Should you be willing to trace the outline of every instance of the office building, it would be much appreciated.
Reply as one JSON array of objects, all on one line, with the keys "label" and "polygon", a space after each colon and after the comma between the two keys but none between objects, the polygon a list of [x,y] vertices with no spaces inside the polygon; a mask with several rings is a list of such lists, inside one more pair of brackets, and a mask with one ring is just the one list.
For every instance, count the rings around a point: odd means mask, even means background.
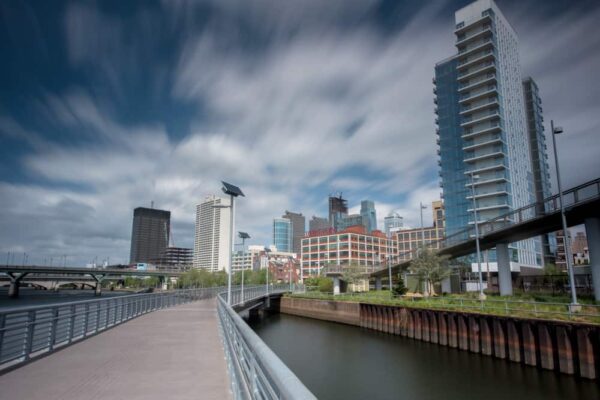
[{"label": "office building", "polygon": [[373,201],[369,200],[362,200],[361,203],[360,215],[363,217],[364,222],[366,225],[367,233],[371,233],[372,231],[377,230],[377,220],[375,206]]},{"label": "office building", "polygon": [[329,206],[329,226],[337,230],[337,225],[339,220],[348,215],[348,211],[347,200],[343,199],[342,195],[340,193],[339,196],[330,195],[328,200]]},{"label": "office building", "polygon": [[302,240],[301,263],[301,274],[303,278],[320,274],[320,270],[325,266],[352,265],[363,266],[370,271],[385,266],[388,261],[393,262],[397,261],[397,246],[395,240],[387,238],[383,232],[375,230],[369,235],[363,225],[357,225],[341,231],[328,234],[309,234]]},{"label": "office building", "polygon": [[281,217],[291,221],[292,239],[292,245],[290,251],[299,254],[301,246],[301,241],[304,236],[306,229],[306,220],[304,216],[300,213],[296,213],[292,212],[286,210],[285,214]]},{"label": "office building", "polygon": [[363,215],[359,214],[350,214],[343,217],[337,220],[336,226],[334,230],[341,231],[353,226],[360,226],[364,227],[366,232],[368,233],[368,221]]},{"label": "office building", "polygon": [[[493,0],[479,0],[455,12],[456,55],[437,64],[435,68],[434,89],[440,172],[446,216],[445,225],[446,236],[450,236],[474,224],[474,209],[480,222],[496,217],[534,202],[535,196],[529,140],[526,124],[523,88],[519,58],[518,37]],[[519,271],[521,266],[533,267],[542,265],[541,243],[538,239],[529,239],[509,245],[510,270]],[[494,254],[490,254],[490,268],[497,268]]]},{"label": "office building", "polygon": [[288,252],[292,251],[292,223],[289,219],[283,218],[275,218],[273,221],[273,243],[276,248],[281,251]]},{"label": "office building", "polygon": [[392,232],[395,232],[399,230],[403,227],[403,218],[397,212],[391,211],[384,219],[384,231],[387,237],[391,237]]},{"label": "office building", "polygon": [[440,240],[444,238],[445,233],[444,226],[444,204],[440,201],[434,201],[432,204],[432,214],[433,224],[422,228],[408,229],[401,229],[393,233],[393,237],[397,243],[398,249],[398,262],[411,260],[416,254],[416,250],[424,246],[433,249],[440,249]]},{"label": "office building", "polygon": [[193,259],[193,249],[188,248],[175,247],[171,246],[166,248],[158,259],[152,261],[150,262],[164,267],[185,266],[191,266]]},{"label": "office building", "polygon": [[230,227],[230,198],[221,198],[214,196],[207,196],[202,203],[196,206],[196,217],[193,268],[203,268],[211,271],[228,270],[229,266],[229,256],[232,250]]},{"label": "office building", "polygon": [[151,208],[139,207],[134,209],[134,214],[132,228],[130,255],[130,264],[143,263],[148,263],[159,258],[169,244],[170,230],[170,211],[160,210]]},{"label": "office building", "polygon": [[326,230],[330,228],[331,228],[328,219],[315,216],[313,216],[311,220],[309,222],[309,231],[312,232]]},{"label": "office building", "polygon": [[[546,140],[544,132],[542,103],[538,87],[533,78],[529,77],[523,80],[523,89],[526,112],[526,123],[529,141],[535,197],[535,201],[540,205],[537,211],[539,213],[544,212],[543,205],[544,199],[548,198],[551,194],[551,184],[548,160]],[[555,261],[556,243],[556,239],[554,234],[545,234],[540,237],[544,262],[552,263]]]}]

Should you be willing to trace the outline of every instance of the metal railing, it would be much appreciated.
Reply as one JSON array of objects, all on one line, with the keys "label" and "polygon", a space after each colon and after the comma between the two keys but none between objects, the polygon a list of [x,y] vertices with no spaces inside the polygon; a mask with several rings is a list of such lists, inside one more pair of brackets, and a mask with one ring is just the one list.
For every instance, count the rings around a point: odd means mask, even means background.
[{"label": "metal railing", "polygon": [[107,298],[38,306],[0,308],[0,370],[18,365],[91,336],[144,314],[157,310],[205,298],[213,297],[223,288],[209,288],[178,290],[166,292],[120,296]]},{"label": "metal railing", "polygon": [[[233,393],[235,399],[317,399],[284,363],[279,359],[226,301],[226,293],[220,293],[217,297],[217,308]],[[239,289],[232,292],[232,305],[239,305],[267,296],[267,288],[263,285],[245,288],[243,298]],[[269,287],[269,295],[282,293],[290,291],[289,285],[274,285]]]}]

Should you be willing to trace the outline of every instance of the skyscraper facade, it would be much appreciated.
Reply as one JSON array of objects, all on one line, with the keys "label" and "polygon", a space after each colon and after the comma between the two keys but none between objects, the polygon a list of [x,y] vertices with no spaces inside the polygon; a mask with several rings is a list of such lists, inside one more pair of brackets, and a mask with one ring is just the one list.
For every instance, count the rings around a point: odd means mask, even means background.
[{"label": "skyscraper facade", "polygon": [[312,232],[325,230],[331,227],[327,218],[317,217],[319,216],[313,216],[309,222],[309,231]]},{"label": "skyscraper facade", "polygon": [[341,194],[338,196],[330,196],[328,200],[329,206],[329,221],[330,227],[337,229],[337,225],[338,221],[348,215],[348,211],[347,200],[343,199]]},{"label": "skyscraper facade", "polygon": [[290,219],[284,218],[275,218],[273,221],[273,243],[277,250],[281,252],[291,252],[292,246],[292,223]]},{"label": "skyscraper facade", "polygon": [[377,230],[377,222],[375,206],[373,201],[369,200],[362,200],[361,203],[360,215],[362,216],[366,224],[367,233],[371,233],[373,230]]},{"label": "skyscraper facade", "polygon": [[227,208],[216,208],[219,206],[230,206],[230,199],[213,196],[208,196],[201,204],[197,205],[196,212],[196,220],[193,264],[194,268],[204,268],[210,271],[229,270],[229,256],[232,250],[230,228],[230,210]]},{"label": "skyscraper facade", "polygon": [[[455,12],[455,28],[457,55],[436,65],[435,88],[440,170],[446,214],[446,234],[451,235],[474,223],[474,212],[476,208],[479,223],[534,202],[535,198],[531,157],[525,115],[525,108],[518,50],[518,37],[493,0],[479,0]],[[529,239],[511,245],[510,258],[518,270],[518,264],[532,266],[541,265],[541,245],[538,239]]]},{"label": "skyscraper facade", "polygon": [[291,221],[292,237],[292,247],[290,251],[300,255],[301,247],[301,241],[304,236],[306,228],[306,220],[304,216],[300,213],[291,212],[286,210],[285,214],[281,217]]},{"label": "skyscraper facade", "polygon": [[170,211],[160,210],[151,208],[139,207],[134,210],[132,229],[130,256],[130,263],[146,263],[159,258],[167,247],[169,243],[170,231]]},{"label": "skyscraper facade", "polygon": [[396,212],[390,212],[384,219],[384,231],[387,237],[390,238],[392,233],[399,230],[403,227],[403,218]]},{"label": "skyscraper facade", "polygon": [[[551,184],[546,147],[543,122],[542,102],[538,87],[533,78],[529,77],[523,80],[523,89],[526,114],[526,124],[528,133],[531,156],[533,178],[535,194],[535,201],[540,205],[539,212],[543,212],[543,200],[551,195]],[[554,264],[556,256],[556,236],[552,233],[541,235],[541,241],[544,263],[550,262]]]}]

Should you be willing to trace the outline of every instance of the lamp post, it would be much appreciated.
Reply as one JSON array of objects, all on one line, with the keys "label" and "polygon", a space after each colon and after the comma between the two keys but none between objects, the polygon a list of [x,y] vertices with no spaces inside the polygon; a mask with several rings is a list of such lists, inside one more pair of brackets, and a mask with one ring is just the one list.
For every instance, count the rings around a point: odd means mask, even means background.
[{"label": "lamp post", "polygon": [[420,216],[421,230],[421,234],[422,244],[423,250],[425,247],[425,237],[424,233],[423,214],[423,210],[427,208],[427,206],[424,206],[421,201],[420,204]]},{"label": "lamp post", "polygon": [[212,206],[215,208],[230,208],[230,231],[231,247],[229,250],[228,280],[227,303],[231,306],[231,292],[232,270],[232,258],[235,244],[234,243],[235,238],[234,231],[234,221],[235,211],[234,198],[240,196],[245,197],[245,196],[239,187],[222,181],[223,186],[222,191],[230,196],[230,206]]},{"label": "lamp post", "polygon": [[[242,240],[242,251],[244,255],[245,253],[245,239],[249,239],[250,235],[248,233],[239,231],[241,232],[238,232],[239,238],[243,239]],[[241,289],[241,301],[243,304],[244,300],[244,272],[245,268],[242,264]]]},{"label": "lamp post", "polygon": [[269,294],[269,257],[268,253],[271,252],[271,249],[267,247],[265,247],[264,250],[266,254],[265,266],[266,270],[266,291],[267,297]]},{"label": "lamp post", "polygon": [[551,128],[552,134],[554,155],[556,168],[557,182],[559,195],[561,219],[564,238],[564,241],[566,264],[569,276],[572,306],[577,309],[578,304],[574,279],[574,275],[570,245],[568,235],[567,225],[564,207],[563,195],[561,187],[561,182],[556,141],[556,135],[563,133],[563,127],[554,127],[553,119],[551,121]]},{"label": "lamp post", "polygon": [[478,224],[477,207],[475,195],[475,190],[474,186],[475,180],[479,178],[479,176],[474,174],[471,170],[470,176],[471,178],[471,186],[473,202],[474,225],[475,229],[476,251],[477,263],[478,267],[479,291],[479,296],[480,300],[485,300],[486,297],[483,291],[483,284],[481,262],[481,258],[479,238]]},{"label": "lamp post", "polygon": [[388,255],[387,259],[388,263],[388,273],[389,285],[390,297],[393,297],[392,285],[392,281],[391,262],[391,254],[389,254],[389,246],[388,248]]}]

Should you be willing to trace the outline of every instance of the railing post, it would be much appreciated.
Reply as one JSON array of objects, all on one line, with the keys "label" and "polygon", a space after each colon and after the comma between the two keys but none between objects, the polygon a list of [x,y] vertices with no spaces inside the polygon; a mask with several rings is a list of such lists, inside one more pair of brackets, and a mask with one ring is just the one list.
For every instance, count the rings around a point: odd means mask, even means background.
[{"label": "railing post", "polygon": [[[49,351],[53,350],[56,338],[56,333],[58,321],[58,307],[53,307],[52,311],[52,315],[51,328],[49,340]],[[1,347],[1,342],[0,344],[0,349]]]},{"label": "railing post", "polygon": [[74,326],[76,315],[76,306],[74,303],[70,308],[69,326],[68,343],[71,343],[73,339],[74,330]]},{"label": "railing post", "polygon": [[98,302],[96,305],[96,329],[95,331],[96,333],[99,332],[100,328],[100,305]]},{"label": "railing post", "polygon": [[35,311],[29,311],[28,314],[27,330],[26,337],[24,352],[24,359],[29,360],[32,349],[33,336],[35,327],[35,321],[36,315]]}]

